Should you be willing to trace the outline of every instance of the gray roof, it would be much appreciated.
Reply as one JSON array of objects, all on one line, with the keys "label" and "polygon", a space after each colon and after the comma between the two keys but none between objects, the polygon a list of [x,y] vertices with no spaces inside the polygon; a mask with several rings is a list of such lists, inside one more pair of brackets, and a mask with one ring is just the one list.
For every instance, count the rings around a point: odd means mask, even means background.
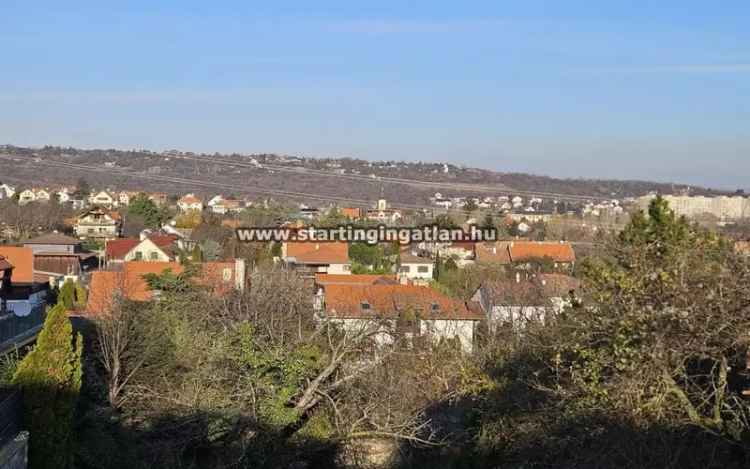
[{"label": "gray roof", "polygon": [[48,233],[28,240],[23,243],[26,244],[33,244],[60,245],[77,245],[81,243],[81,241],[75,238],[70,237],[62,234],[56,233]]}]

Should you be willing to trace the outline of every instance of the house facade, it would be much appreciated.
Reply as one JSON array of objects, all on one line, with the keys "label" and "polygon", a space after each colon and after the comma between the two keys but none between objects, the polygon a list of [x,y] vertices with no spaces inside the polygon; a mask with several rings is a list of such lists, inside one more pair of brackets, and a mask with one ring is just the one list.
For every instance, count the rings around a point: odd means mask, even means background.
[{"label": "house facade", "polygon": [[287,242],[282,244],[282,260],[288,266],[298,271],[302,275],[312,280],[316,273],[347,275],[351,274],[351,264],[348,253],[348,242]]},{"label": "house facade", "polygon": [[80,239],[111,240],[119,237],[122,229],[122,220],[118,212],[112,211],[100,207],[96,207],[86,211],[77,217],[74,227],[75,233]]},{"label": "house facade", "polygon": [[403,339],[409,343],[422,339],[434,342],[444,340],[455,341],[464,352],[469,353],[473,350],[476,326],[484,318],[481,313],[469,309],[465,304],[450,298],[428,287],[412,285],[388,284],[356,285],[335,283],[324,286],[317,291],[315,304],[316,316],[319,321],[330,321],[341,324],[346,330],[354,332],[372,330],[371,336],[377,345],[386,346]]},{"label": "house facade", "polygon": [[177,203],[178,210],[185,212],[190,211],[203,211],[203,204],[201,200],[193,194],[191,193],[180,198]]}]

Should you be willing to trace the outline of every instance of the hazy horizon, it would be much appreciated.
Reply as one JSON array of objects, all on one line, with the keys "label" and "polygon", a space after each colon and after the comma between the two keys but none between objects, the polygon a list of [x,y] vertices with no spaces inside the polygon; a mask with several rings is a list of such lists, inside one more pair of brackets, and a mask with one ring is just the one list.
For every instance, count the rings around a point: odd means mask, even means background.
[{"label": "hazy horizon", "polygon": [[316,157],[352,157],[370,160],[443,161],[506,172],[520,172],[564,178],[633,179],[697,185],[721,189],[750,188],[745,175],[750,171],[750,32],[746,27],[750,4],[731,0],[720,5],[670,0],[647,6],[620,2],[594,6],[585,1],[504,3],[484,1],[463,5],[445,2],[348,2],[328,0],[309,6],[299,1],[250,6],[236,0],[209,4],[193,1],[155,6],[142,0],[120,5],[80,2],[62,5],[52,1],[0,6],[0,15],[7,20],[0,34],[4,73],[0,74],[0,141],[21,146],[51,145],[102,148],[293,154]]}]

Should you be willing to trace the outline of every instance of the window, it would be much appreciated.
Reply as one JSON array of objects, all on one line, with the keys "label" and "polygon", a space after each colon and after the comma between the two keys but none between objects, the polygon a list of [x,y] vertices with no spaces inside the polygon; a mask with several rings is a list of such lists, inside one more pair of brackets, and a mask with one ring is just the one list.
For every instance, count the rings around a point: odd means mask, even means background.
[{"label": "window", "polygon": [[149,258],[152,260],[158,260],[159,256],[157,252],[155,251],[151,251],[149,254]]},{"label": "window", "polygon": [[367,301],[363,301],[362,303],[361,301],[361,309],[364,310],[369,310],[371,309],[371,305]]},{"label": "window", "polygon": [[437,312],[440,310],[440,305],[437,303],[432,303],[431,308],[432,313]]},{"label": "window", "polygon": [[138,260],[142,260],[143,258],[143,253],[139,251],[138,250],[135,254],[135,259]]},{"label": "window", "polygon": [[231,280],[232,274],[232,270],[229,268],[224,268],[223,271],[223,280],[224,282],[228,282]]},{"label": "window", "polygon": [[351,266],[349,264],[345,264],[344,266],[343,264],[343,270],[345,271],[349,271],[351,270]]},{"label": "window", "polygon": [[399,268],[399,272],[405,273],[409,273],[410,271],[410,266],[402,266]]},{"label": "window", "polygon": [[421,273],[428,273],[429,271],[429,266],[418,266],[418,272]]}]

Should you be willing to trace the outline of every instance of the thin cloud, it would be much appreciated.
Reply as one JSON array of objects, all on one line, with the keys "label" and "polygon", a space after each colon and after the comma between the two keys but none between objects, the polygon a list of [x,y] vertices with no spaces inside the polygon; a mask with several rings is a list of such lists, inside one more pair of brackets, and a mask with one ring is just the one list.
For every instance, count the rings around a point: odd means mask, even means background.
[{"label": "thin cloud", "polygon": [[705,64],[675,64],[657,65],[624,67],[598,68],[589,68],[583,69],[580,71],[615,73],[668,73],[691,74],[708,74],[731,73],[746,73],[750,72],[750,63],[711,64],[707,63]]},{"label": "thin cloud", "polygon": [[326,25],[326,29],[333,32],[368,34],[435,34],[458,33],[498,27],[509,24],[502,20],[483,20],[479,19],[447,21],[417,20],[377,19],[365,19],[361,20],[350,20],[331,22]]}]

